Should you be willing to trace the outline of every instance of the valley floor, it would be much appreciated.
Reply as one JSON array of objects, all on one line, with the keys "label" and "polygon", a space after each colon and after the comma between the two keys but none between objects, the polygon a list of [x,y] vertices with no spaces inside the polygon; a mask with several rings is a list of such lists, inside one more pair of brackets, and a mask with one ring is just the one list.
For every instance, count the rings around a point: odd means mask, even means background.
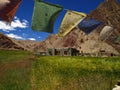
[{"label": "valley floor", "polygon": [[60,56],[36,56],[29,52],[17,51],[8,51],[0,50],[0,90],[112,90],[112,89],[116,83],[120,78],[120,57],[98,57],[83,57],[77,56],[79,57],[72,57],[68,56],[64,57]]}]

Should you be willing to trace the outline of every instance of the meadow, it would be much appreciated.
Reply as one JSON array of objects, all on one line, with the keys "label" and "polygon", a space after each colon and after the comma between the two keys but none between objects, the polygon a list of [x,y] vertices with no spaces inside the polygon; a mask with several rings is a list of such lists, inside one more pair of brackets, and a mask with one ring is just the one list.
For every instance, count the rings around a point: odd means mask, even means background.
[{"label": "meadow", "polygon": [[0,50],[0,90],[112,90],[112,89],[116,83],[120,78],[120,57],[84,57],[76,56],[78,57],[62,56],[36,56],[33,54],[28,52],[22,51],[8,51]]}]

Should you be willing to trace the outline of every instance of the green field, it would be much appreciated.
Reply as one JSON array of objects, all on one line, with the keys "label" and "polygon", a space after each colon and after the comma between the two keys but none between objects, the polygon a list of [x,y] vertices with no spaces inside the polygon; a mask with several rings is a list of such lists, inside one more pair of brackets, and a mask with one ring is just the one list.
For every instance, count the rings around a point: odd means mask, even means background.
[{"label": "green field", "polygon": [[49,56],[36,56],[31,53],[27,52],[19,51],[6,51],[0,50],[0,90],[112,90],[112,89],[116,83],[120,78],[120,58],[118,57],[101,58],[95,57],[97,58],[89,57],[83,57],[77,56],[79,57],[75,57],[65,56],[67,57],[59,56],[53,56],[55,57]]}]

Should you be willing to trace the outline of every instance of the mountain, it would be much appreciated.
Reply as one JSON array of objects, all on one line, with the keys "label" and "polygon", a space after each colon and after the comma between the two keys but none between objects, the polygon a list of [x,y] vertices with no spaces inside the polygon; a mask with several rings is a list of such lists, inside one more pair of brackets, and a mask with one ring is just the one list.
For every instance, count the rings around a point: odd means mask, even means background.
[{"label": "mountain", "polygon": [[[80,30],[76,27],[66,36],[64,37],[59,37],[56,35],[51,35],[44,41],[39,43],[34,49],[34,50],[38,52],[42,51],[46,51],[47,48],[58,48],[71,47],[75,48],[81,52],[88,53],[99,53],[101,51],[105,51],[107,53],[119,54],[120,52],[120,41],[117,41],[116,38],[120,36],[120,4],[116,1],[118,0],[106,0],[98,6],[95,10],[91,11],[91,12],[88,16],[88,18],[92,18],[91,17],[101,21],[105,24],[99,27],[88,35],[84,35],[86,34]],[[105,41],[103,41],[99,40],[100,33],[103,27],[107,25],[110,26],[111,26],[116,29],[114,31]]]},{"label": "mountain", "polygon": [[5,35],[1,33],[0,34],[0,49],[11,50],[24,50],[28,51],[33,52],[35,47],[36,47],[36,45],[40,43],[40,42],[29,40],[18,40],[8,37]]},{"label": "mountain", "polygon": [[106,0],[98,6],[97,9],[93,10],[90,14],[90,15],[87,16],[92,17],[100,21],[104,22],[104,24],[112,26],[118,28],[120,28],[120,5],[118,1],[116,0]]},{"label": "mountain", "polygon": [[8,37],[5,35],[1,33],[0,34],[0,49],[11,50],[24,50],[28,51],[33,52],[34,49],[36,45],[40,43],[40,42],[29,40],[18,40]]},{"label": "mountain", "polygon": [[17,43],[12,39],[6,36],[1,33],[0,34],[0,49],[13,50],[25,50],[25,48],[21,45]]},{"label": "mountain", "polygon": [[31,40],[13,40],[20,45],[24,46],[24,48],[28,51],[29,51],[33,52],[35,47],[36,47],[36,44],[37,46],[40,42],[35,41]]},{"label": "mountain", "polygon": [[35,47],[35,51],[39,52],[44,51],[46,51],[48,47],[49,48],[64,48],[66,47],[75,48],[81,52],[88,53],[97,53],[101,50],[105,50],[108,54],[109,53],[119,54],[119,52],[113,47],[107,43],[105,42],[99,41],[99,34],[95,31],[88,35],[85,35],[81,30],[80,31],[77,27],[73,29],[67,36],[63,37],[59,37],[56,35],[52,35],[48,37],[45,41],[41,42]]},{"label": "mountain", "polygon": [[105,25],[109,25],[113,27],[114,28],[116,29],[114,31],[109,38],[105,41],[112,46],[117,50],[120,52],[120,42],[116,41],[116,39],[119,35],[120,37],[120,5],[118,1],[116,0],[105,0],[103,3],[98,6],[98,8],[90,13],[89,17],[91,17],[101,21],[104,22]]}]

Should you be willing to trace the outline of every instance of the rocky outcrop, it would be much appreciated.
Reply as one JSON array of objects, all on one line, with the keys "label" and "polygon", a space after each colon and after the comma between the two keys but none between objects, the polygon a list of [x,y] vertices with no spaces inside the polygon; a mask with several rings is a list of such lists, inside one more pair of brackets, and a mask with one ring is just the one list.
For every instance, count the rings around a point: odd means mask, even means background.
[{"label": "rocky outcrop", "polygon": [[99,5],[97,9],[93,10],[90,14],[89,17],[92,17],[103,22],[105,23],[103,24],[109,25],[114,27],[118,27],[116,28],[120,27],[120,5],[117,0],[105,0],[104,2]]},{"label": "rocky outcrop", "polygon": [[117,0],[105,0],[103,3],[98,6],[98,8],[90,13],[89,17],[92,17],[105,23],[103,24],[105,25],[109,25],[115,28],[114,32],[108,37],[110,38],[107,38],[106,42],[110,45],[114,47],[114,48],[120,52],[120,43],[117,41],[116,40],[117,37],[120,36],[120,5]]}]

